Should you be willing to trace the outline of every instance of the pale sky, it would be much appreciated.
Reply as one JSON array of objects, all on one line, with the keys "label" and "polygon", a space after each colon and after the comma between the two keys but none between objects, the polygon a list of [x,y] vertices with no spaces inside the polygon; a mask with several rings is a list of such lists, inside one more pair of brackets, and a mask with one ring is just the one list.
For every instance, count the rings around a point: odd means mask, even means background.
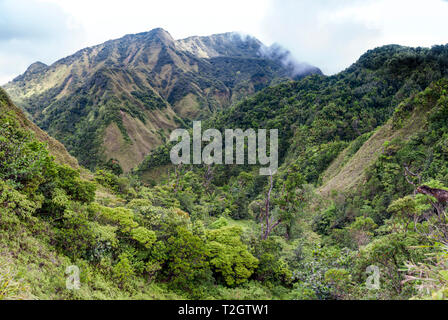
[{"label": "pale sky", "polygon": [[297,60],[307,62],[321,68],[325,74],[333,74],[346,68],[368,49],[391,43],[413,46],[428,46],[448,43],[448,2],[442,0],[234,0],[93,0],[0,0],[0,84],[4,84],[25,71],[32,62],[39,61],[50,64],[82,48],[120,37],[126,34],[143,32],[159,27],[166,29],[174,38],[179,39],[194,35],[205,35],[233,31],[253,35],[268,45],[278,43],[291,51]]}]

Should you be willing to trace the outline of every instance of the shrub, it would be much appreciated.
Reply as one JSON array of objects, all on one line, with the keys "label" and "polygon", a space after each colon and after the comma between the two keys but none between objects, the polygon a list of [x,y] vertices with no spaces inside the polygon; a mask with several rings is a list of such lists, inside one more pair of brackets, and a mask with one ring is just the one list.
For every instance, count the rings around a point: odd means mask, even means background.
[{"label": "shrub", "polygon": [[209,251],[210,263],[216,272],[222,275],[226,284],[230,286],[233,286],[241,284],[247,281],[251,276],[258,265],[258,260],[249,252],[247,247],[242,243],[241,239],[242,229],[238,227],[223,227],[221,228],[207,231],[207,246]]}]

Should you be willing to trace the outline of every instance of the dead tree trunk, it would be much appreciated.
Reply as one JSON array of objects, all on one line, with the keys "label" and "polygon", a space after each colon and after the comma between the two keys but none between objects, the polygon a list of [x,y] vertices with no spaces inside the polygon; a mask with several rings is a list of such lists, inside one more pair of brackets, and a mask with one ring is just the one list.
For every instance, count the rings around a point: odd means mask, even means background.
[{"label": "dead tree trunk", "polygon": [[180,188],[179,183],[180,185],[180,180],[181,172],[179,172],[182,168],[182,164],[175,166],[175,172],[176,180],[174,189],[174,193],[177,193]]},{"label": "dead tree trunk", "polygon": [[283,219],[278,219],[276,222],[274,217],[271,217],[270,209],[271,203],[271,198],[274,184],[273,183],[273,177],[271,174],[270,179],[270,183],[269,192],[268,190],[266,201],[265,200],[264,213],[262,208],[260,209],[261,213],[260,216],[261,226],[262,240],[266,240],[275,228],[281,224],[282,220]]},{"label": "dead tree trunk", "polygon": [[211,182],[213,179],[214,170],[211,165],[208,165],[207,170],[205,173],[204,178],[205,182],[204,183],[204,188],[207,190],[205,191],[209,191],[209,189]]}]

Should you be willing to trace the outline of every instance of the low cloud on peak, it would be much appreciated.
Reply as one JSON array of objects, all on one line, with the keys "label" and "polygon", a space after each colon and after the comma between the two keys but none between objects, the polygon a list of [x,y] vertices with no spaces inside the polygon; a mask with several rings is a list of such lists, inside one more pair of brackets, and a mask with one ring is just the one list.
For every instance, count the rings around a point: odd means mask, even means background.
[{"label": "low cloud on peak", "polygon": [[448,2],[444,0],[247,0],[212,1],[208,0],[185,1],[181,0],[153,1],[127,0],[125,7],[121,0],[0,0],[0,85],[24,72],[31,63],[39,61],[49,64],[80,49],[131,33],[137,33],[160,27],[166,30],[176,39],[222,33],[234,30],[254,36],[267,45],[277,43],[289,50],[295,61],[303,61],[321,68],[324,73],[331,74],[341,71],[357,60],[367,50],[379,46],[393,43],[412,46],[428,46],[448,43],[448,18]]},{"label": "low cloud on peak", "polygon": [[283,0],[272,2],[263,23],[263,34],[265,41],[275,41],[288,48],[297,57],[319,67],[327,74],[331,74],[341,71],[357,60],[364,52],[375,47],[393,43],[411,46],[428,46],[448,43],[448,36],[446,32],[448,28],[448,2],[440,0],[344,0]]}]

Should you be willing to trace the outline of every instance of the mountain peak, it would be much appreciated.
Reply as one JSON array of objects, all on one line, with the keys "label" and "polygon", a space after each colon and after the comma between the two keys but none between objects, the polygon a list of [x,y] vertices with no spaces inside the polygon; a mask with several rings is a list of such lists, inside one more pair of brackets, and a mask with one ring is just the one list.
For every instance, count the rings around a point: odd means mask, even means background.
[{"label": "mountain peak", "polygon": [[38,71],[48,67],[46,64],[39,61],[38,61],[36,62],[35,62],[28,67],[27,72],[29,72]]},{"label": "mountain peak", "polygon": [[162,28],[156,28],[144,33],[139,35],[142,35],[147,39],[152,41],[157,40],[161,42],[166,44],[171,43],[169,44],[174,43],[174,39],[169,32]]},{"label": "mountain peak", "polygon": [[39,61],[32,63],[23,74],[15,78],[13,81],[19,81],[24,80],[33,75],[43,71],[48,68],[48,65],[45,64]]},{"label": "mountain peak", "polygon": [[162,43],[166,45],[173,45],[175,41],[169,32],[162,28],[156,28],[149,31],[133,34],[128,34],[121,38],[109,41],[105,43],[114,43],[124,41],[143,41],[148,43],[152,43],[157,42]]},{"label": "mountain peak", "polygon": [[[103,159],[116,159],[126,173],[141,162],[148,153],[163,143],[166,136],[183,121],[206,117],[218,110],[226,108],[242,98],[252,94],[274,83],[292,78],[291,66],[260,54],[261,42],[252,37],[233,32],[202,37],[193,37],[177,41],[164,29],[158,28],[146,32],[132,34],[81,50],[56,62],[48,67],[41,63],[34,63],[26,73],[7,85],[6,89],[14,100],[32,116],[39,125],[64,143],[72,154],[76,155],[82,165],[94,168],[102,163]],[[75,122],[88,121],[89,126],[73,132]],[[92,139],[91,132],[98,132],[98,139]]]},{"label": "mountain peak", "polygon": [[168,31],[164,29],[159,27],[160,28],[155,28],[149,31],[149,33],[160,34],[168,34],[169,36],[169,32]]},{"label": "mountain peak", "polygon": [[237,32],[227,32],[229,33],[216,34],[208,36],[196,36],[190,37],[176,41],[176,45],[178,49],[189,52],[201,58],[212,58],[222,56],[245,57],[253,57],[259,55],[259,51],[263,44],[257,39],[251,36],[243,35]]}]

